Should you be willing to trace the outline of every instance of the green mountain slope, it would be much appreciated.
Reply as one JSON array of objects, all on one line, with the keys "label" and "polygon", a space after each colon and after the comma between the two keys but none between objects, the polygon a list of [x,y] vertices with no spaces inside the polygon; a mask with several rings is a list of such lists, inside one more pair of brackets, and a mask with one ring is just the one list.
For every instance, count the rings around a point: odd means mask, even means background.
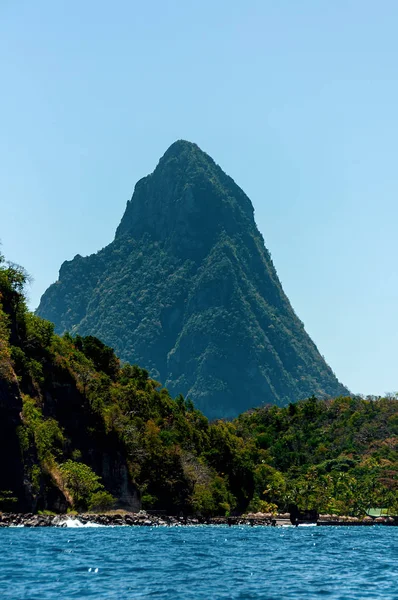
[{"label": "green mountain slope", "polygon": [[139,367],[121,364],[112,349],[96,338],[54,334],[52,324],[27,311],[23,291],[25,275],[22,270],[6,264],[0,255],[0,511],[17,510],[28,512],[42,510],[65,512],[67,508],[103,510],[112,506],[133,510],[141,507],[164,510],[171,514],[222,515],[247,511],[286,511],[292,503],[303,509],[315,509],[320,512],[362,516],[369,506],[387,507],[398,515],[398,398],[368,399],[345,397],[322,401],[313,397],[282,408],[271,406],[246,412],[232,422],[218,421],[211,423],[187,400],[180,395],[174,399]]},{"label": "green mountain slope", "polygon": [[211,159],[194,144],[179,140],[169,148],[152,174],[138,182],[112,243],[96,254],[85,258],[78,256],[62,265],[58,281],[44,293],[37,314],[54,322],[58,333],[66,331],[83,335],[95,335],[116,349],[122,359],[143,366],[174,394],[181,392],[193,399],[196,405],[210,418],[232,417],[249,408],[266,403],[281,405],[315,394],[321,398],[347,393],[347,389],[340,384],[305,331],[283,291],[268,251],[254,221],[252,204],[242,190]]}]

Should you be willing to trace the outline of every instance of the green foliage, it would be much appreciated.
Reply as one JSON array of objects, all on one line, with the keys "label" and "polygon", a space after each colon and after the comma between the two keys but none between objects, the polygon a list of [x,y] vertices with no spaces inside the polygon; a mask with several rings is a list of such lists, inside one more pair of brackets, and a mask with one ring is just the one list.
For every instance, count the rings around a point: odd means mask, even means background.
[{"label": "green foliage", "polygon": [[0,490],[0,510],[3,511],[11,511],[16,503],[17,501],[17,497],[15,497],[12,491],[8,490]]},{"label": "green foliage", "polygon": [[106,493],[100,481],[100,479],[89,466],[83,463],[68,460],[59,467],[63,478],[64,484],[68,490],[72,493],[74,501],[76,507],[82,509],[93,506],[97,503],[106,502],[108,501],[112,503],[114,500],[111,495]]},{"label": "green foliage", "polygon": [[20,438],[21,446],[26,449],[28,438],[33,439],[40,463],[51,463],[60,456],[61,456],[64,442],[64,437],[57,421],[51,418],[43,418],[42,412],[33,399],[24,395],[22,418],[25,430],[20,429]]},{"label": "green foliage", "polygon": [[54,324],[39,317],[32,313],[28,312],[25,317],[26,331],[26,338],[25,343],[27,347],[31,346],[33,348],[37,346],[41,349],[46,349],[50,347],[54,333]]},{"label": "green foliage", "polygon": [[142,508],[145,509],[152,509],[158,503],[158,499],[157,497],[150,494],[144,494],[141,496]]},{"label": "green foliage", "polygon": [[89,510],[92,511],[101,512],[108,511],[112,509],[115,503],[115,499],[110,493],[105,490],[100,490],[91,494],[90,499],[88,505]]},{"label": "green foliage", "polygon": [[254,469],[256,498],[277,504],[280,510],[285,510],[293,503],[304,509],[316,508],[319,512],[353,515],[363,515],[369,506],[394,506],[398,484],[398,438],[394,436],[394,424],[398,409],[398,398],[370,399],[342,397],[327,401],[320,401],[313,397],[286,408],[271,407],[257,410],[240,416],[236,422],[238,435],[255,442],[259,454],[264,453],[266,464],[262,463]]},{"label": "green foliage", "polygon": [[29,360],[22,348],[18,346],[11,346],[10,351],[11,356],[14,367],[17,373],[26,374],[29,370]]},{"label": "green foliage", "polygon": [[40,485],[42,473],[42,469],[41,468],[38,464],[34,464],[31,469],[30,474],[30,478],[33,492],[36,496],[39,493],[40,489]]},{"label": "green foliage", "polygon": [[25,318],[27,310],[24,294],[24,288],[29,279],[29,277],[23,268],[12,263],[6,263],[3,256],[0,254],[0,306],[2,313],[6,315],[6,319],[8,328],[8,336],[12,344],[17,340],[19,336],[23,336],[25,327]]},{"label": "green foliage", "polygon": [[0,378],[4,379],[8,381],[12,381],[14,375],[12,367],[11,350],[8,342],[9,334],[9,330],[7,326],[7,321],[3,312],[0,304]]},{"label": "green foliage", "polygon": [[[218,421],[211,422],[181,393],[174,398],[146,370],[134,365],[120,364],[112,349],[93,336],[55,335],[51,324],[27,312],[23,294],[26,277],[23,270],[0,263],[0,379],[15,386],[9,402],[22,401],[13,407],[16,447],[23,460],[23,476],[30,484],[32,495],[39,501],[50,485],[63,489],[67,500],[76,509],[107,510],[119,501],[104,488],[117,489],[117,472],[125,473],[118,483],[120,491],[127,484],[141,493],[143,507],[205,516],[229,514],[249,510],[270,512],[287,510],[292,503],[300,508],[340,514],[362,515],[369,506],[382,506],[398,511],[398,400],[394,397],[371,399],[341,397],[323,402],[313,396],[286,407],[268,406],[245,413],[232,422]],[[248,374],[236,367],[236,376],[245,381]],[[0,426],[9,413],[0,409]],[[8,491],[11,487],[6,482],[2,487]],[[190,323],[196,331],[196,318]],[[7,435],[7,427],[2,428],[3,435]],[[4,494],[4,504],[10,499]]]},{"label": "green foliage", "polygon": [[113,349],[107,346],[97,338],[93,336],[82,337],[79,335],[75,338],[74,343],[77,349],[83,352],[84,355],[92,361],[96,370],[101,371],[112,378],[115,378],[119,370],[119,361],[114,352]]},{"label": "green foliage", "polygon": [[208,486],[201,484],[195,485],[195,487],[191,502],[192,504],[193,511],[197,514],[205,516],[209,516],[216,513],[216,503],[212,493]]},{"label": "green foliage", "polygon": [[77,462],[81,462],[82,460],[82,454],[80,450],[78,449],[74,449],[71,454],[71,457],[73,461]]},{"label": "green foliage", "polygon": [[277,514],[278,510],[278,505],[274,503],[271,503],[265,500],[262,500],[258,495],[254,495],[248,507],[247,508],[247,512],[255,512],[253,513],[259,512],[266,513]]}]

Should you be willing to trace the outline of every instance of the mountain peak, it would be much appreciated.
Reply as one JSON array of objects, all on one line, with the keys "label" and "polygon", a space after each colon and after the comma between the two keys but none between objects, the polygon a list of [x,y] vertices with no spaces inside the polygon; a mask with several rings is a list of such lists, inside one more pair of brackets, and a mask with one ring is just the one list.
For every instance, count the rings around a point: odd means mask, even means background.
[{"label": "mountain peak", "polygon": [[116,233],[117,238],[123,235],[138,239],[145,233],[150,235],[154,240],[164,240],[168,238],[177,243],[179,247],[197,248],[203,245],[205,237],[211,243],[217,233],[224,229],[228,230],[242,227],[243,222],[249,222],[254,226],[253,207],[249,199],[236,184],[197,144],[183,140],[177,140],[165,152],[152,174],[138,181],[131,199],[127,204],[126,210]]},{"label": "mountain peak", "polygon": [[232,417],[249,408],[270,402],[281,405],[315,394],[320,397],[346,394],[347,390],[338,381],[305,331],[283,290],[263,239],[255,224],[252,204],[240,187],[205,153],[195,144],[180,140],[170,146],[152,173],[137,183],[112,243],[95,255],[70,261],[61,269],[59,279],[43,296],[38,311],[40,315],[55,322],[57,330],[96,336],[116,349],[121,358],[149,370],[152,377],[166,385],[173,394],[181,393],[189,397],[210,417]]},{"label": "mountain peak", "polygon": [[161,158],[153,174],[162,175],[170,168],[174,171],[178,168],[180,177],[188,176],[193,171],[200,168],[204,169],[204,172],[211,176],[210,171],[219,168],[211,157],[207,154],[195,143],[184,140],[177,140],[169,147]]},{"label": "mountain peak", "polygon": [[196,143],[181,139],[179,139],[172,143],[166,151],[163,157],[179,155],[183,153],[190,152],[194,152],[196,151],[203,152]]}]

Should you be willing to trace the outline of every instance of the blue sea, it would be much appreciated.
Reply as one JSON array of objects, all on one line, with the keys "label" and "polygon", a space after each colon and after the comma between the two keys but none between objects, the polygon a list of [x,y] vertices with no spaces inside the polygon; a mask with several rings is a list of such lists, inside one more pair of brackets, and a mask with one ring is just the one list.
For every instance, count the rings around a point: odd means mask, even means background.
[{"label": "blue sea", "polygon": [[238,599],[243,600],[324,599],[398,599],[398,528],[377,526],[371,527],[285,527],[280,528],[236,526],[189,526],[176,528],[148,527],[48,528],[38,529],[18,528],[0,529],[1,558],[0,581],[0,598],[17,600],[78,599],[168,599]]}]

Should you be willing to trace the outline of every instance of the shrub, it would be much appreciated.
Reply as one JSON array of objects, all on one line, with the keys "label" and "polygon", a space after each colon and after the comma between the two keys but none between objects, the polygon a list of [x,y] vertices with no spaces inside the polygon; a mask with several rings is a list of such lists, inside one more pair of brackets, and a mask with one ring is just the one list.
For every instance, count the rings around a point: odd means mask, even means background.
[{"label": "shrub", "polygon": [[26,341],[25,343],[27,347],[32,347],[36,346],[41,349],[49,347],[52,341],[54,333],[54,324],[33,314],[28,312],[25,317],[26,329]]},{"label": "shrub", "polygon": [[89,511],[105,511],[109,510],[113,507],[115,503],[115,499],[110,493],[105,490],[99,490],[91,495],[88,505]]}]

